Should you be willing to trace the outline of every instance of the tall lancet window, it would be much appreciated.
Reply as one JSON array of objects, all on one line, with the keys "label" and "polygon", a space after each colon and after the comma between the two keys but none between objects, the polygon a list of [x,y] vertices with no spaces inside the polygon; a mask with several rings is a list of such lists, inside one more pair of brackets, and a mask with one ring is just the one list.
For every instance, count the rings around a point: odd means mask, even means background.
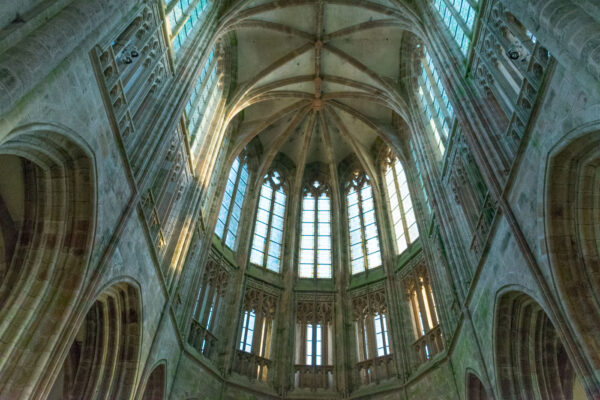
[{"label": "tall lancet window", "polygon": [[200,148],[202,140],[198,139],[205,137],[201,134],[207,131],[218,102],[220,92],[217,86],[218,81],[217,76],[217,61],[212,50],[205,63],[187,104],[185,108],[185,114],[187,121],[187,126],[190,137],[190,143],[192,147],[192,151],[195,155]]},{"label": "tall lancet window", "polygon": [[325,185],[317,181],[313,181],[304,188],[304,195],[302,205],[302,218],[299,263],[299,269],[298,273],[300,278],[309,278],[330,279],[332,275],[331,228],[331,207],[328,189]]},{"label": "tall lancet window", "polygon": [[235,160],[229,173],[221,206],[218,219],[215,230],[215,234],[224,241],[225,245],[234,250],[236,243],[236,238],[244,199],[249,175],[247,164],[238,156]]},{"label": "tall lancet window", "polygon": [[209,0],[201,0],[197,1],[189,0],[166,0],[166,12],[168,23],[168,28],[174,52],[177,53],[181,47],[190,35],[196,26],[197,22],[203,19],[205,13],[209,7]]},{"label": "tall lancet window", "polygon": [[390,157],[385,160],[385,179],[387,192],[390,205],[390,213],[396,244],[396,249],[398,254],[402,253],[408,246],[418,238],[419,234],[407,179],[404,169],[399,159],[395,157]]},{"label": "tall lancet window", "polygon": [[278,171],[272,171],[264,177],[264,182],[260,194],[252,247],[250,258],[251,263],[264,267],[275,272],[280,272],[285,211],[286,207],[286,194],[284,190],[284,181]]},{"label": "tall lancet window", "polygon": [[423,52],[424,55],[421,61],[421,74],[418,80],[418,92],[425,114],[427,124],[432,131],[434,140],[440,155],[444,155],[446,148],[446,142],[450,133],[454,117],[454,111],[442,82],[431,57],[428,51],[425,48]]},{"label": "tall lancet window", "polygon": [[347,190],[347,201],[349,224],[348,222],[350,243],[352,274],[357,274],[382,265],[377,224],[372,190],[368,176],[359,171],[355,171],[349,184]]},{"label": "tall lancet window", "polygon": [[476,9],[472,6],[477,4],[479,0],[434,0],[433,4],[464,56],[467,56],[473,32],[474,24],[476,16]]}]

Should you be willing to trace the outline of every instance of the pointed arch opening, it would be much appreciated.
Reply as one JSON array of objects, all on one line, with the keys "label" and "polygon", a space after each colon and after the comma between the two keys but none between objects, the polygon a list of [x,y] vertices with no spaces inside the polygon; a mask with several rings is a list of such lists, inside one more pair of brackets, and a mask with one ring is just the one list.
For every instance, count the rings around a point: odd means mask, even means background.
[{"label": "pointed arch opening", "polygon": [[597,130],[572,142],[552,157],[549,163],[545,209],[550,259],[554,275],[564,304],[570,318],[579,334],[589,357],[597,368],[600,366],[600,332],[597,327],[600,316],[600,251],[597,245],[600,235],[600,226],[597,221],[600,214],[600,203],[597,196],[600,191],[600,136]]},{"label": "pointed arch opening", "polygon": [[510,291],[502,294],[498,299],[495,312],[494,341],[495,363],[500,398],[521,400],[586,399],[581,397],[581,385],[567,352],[551,320],[539,304],[527,294],[517,291]]},{"label": "pointed arch opening", "polygon": [[[49,363],[49,351],[23,351],[29,348],[50,349],[61,339],[53,333],[62,328],[70,316],[86,275],[95,224],[95,169],[92,152],[76,142],[76,134],[58,126],[32,125],[13,131],[0,146],[0,239],[0,339],[0,377],[10,382],[11,374],[19,374],[22,382],[25,376],[40,377],[39,371]],[[0,390],[0,395],[12,396],[12,383]],[[28,370],[13,367],[21,365],[33,365]]]},{"label": "pointed arch opening", "polygon": [[138,290],[130,284],[120,283],[105,290],[91,306],[79,328],[48,397],[49,400],[90,399],[101,393],[107,398],[129,398],[134,388],[141,336],[141,304]]}]

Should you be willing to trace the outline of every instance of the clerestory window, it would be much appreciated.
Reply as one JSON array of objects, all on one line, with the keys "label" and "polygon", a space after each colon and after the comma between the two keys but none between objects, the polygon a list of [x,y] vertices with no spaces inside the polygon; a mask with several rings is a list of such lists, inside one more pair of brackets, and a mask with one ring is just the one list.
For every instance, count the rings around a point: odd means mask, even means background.
[{"label": "clerestory window", "polygon": [[368,176],[355,170],[352,179],[347,188],[347,196],[348,218],[352,274],[357,274],[379,266],[382,264],[380,249],[377,223],[375,211],[373,194]]},{"label": "clerestory window", "polygon": [[454,118],[454,110],[431,57],[426,48],[423,52],[424,55],[421,61],[421,73],[418,80],[418,92],[423,109],[426,117],[426,121],[433,134],[433,138],[439,151],[439,155],[443,156],[446,150],[446,142],[448,139]]},{"label": "clerestory window", "polygon": [[241,215],[242,207],[249,177],[247,164],[238,157],[234,162],[228,176],[223,199],[221,205],[215,230],[215,234],[224,241],[225,245],[234,250]]},{"label": "clerestory window", "polygon": [[199,78],[185,107],[185,114],[187,121],[187,126],[190,137],[190,143],[192,147],[192,153],[196,155],[201,143],[200,137],[203,137],[202,132],[206,132],[211,121],[217,105],[220,94],[217,85],[217,61],[214,56],[214,49],[209,55],[207,60],[204,65]]},{"label": "clerestory window", "polygon": [[302,217],[299,262],[299,278],[311,278],[328,279],[332,277],[331,210],[330,200],[327,187],[320,183],[315,181],[306,188],[302,204]]},{"label": "clerestory window", "polygon": [[254,234],[250,258],[250,262],[256,265],[264,267],[275,272],[280,272],[282,252],[282,245],[286,204],[286,194],[284,190],[284,183],[280,173],[276,171],[273,171],[264,177],[264,182],[261,189],[256,220],[254,230]]},{"label": "clerestory window", "polygon": [[477,12],[474,7],[479,2],[476,0],[434,0],[433,4],[457,45],[465,57],[467,56],[473,34],[473,30]]},{"label": "clerestory window", "polygon": [[397,254],[401,253],[412,243],[419,237],[419,233],[416,221],[413,205],[411,198],[406,175],[403,166],[398,158],[391,158],[386,160],[385,171],[385,178],[386,186],[390,207],[390,215],[395,238]]},{"label": "clerestory window", "polygon": [[170,39],[175,53],[177,53],[190,35],[196,26],[198,21],[202,19],[204,15],[209,8],[210,0],[173,0],[167,2],[166,9],[168,24],[168,30],[170,34]]}]

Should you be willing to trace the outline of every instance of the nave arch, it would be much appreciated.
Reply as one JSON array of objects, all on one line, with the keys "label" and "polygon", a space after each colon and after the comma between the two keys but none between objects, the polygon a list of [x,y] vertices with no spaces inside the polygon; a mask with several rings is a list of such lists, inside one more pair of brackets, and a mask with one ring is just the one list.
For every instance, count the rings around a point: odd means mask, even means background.
[{"label": "nave arch", "polygon": [[[84,282],[94,237],[96,198],[96,171],[93,153],[77,134],[62,126],[46,124],[32,124],[17,129],[4,136],[0,143],[0,161],[6,168],[0,178],[0,256],[0,355],[0,382],[12,382],[0,387],[0,397],[16,397],[18,393],[30,391],[31,387],[18,387],[16,382],[32,382],[42,373],[48,362],[50,352],[25,350],[52,348],[58,339],[57,334],[68,319]],[[29,368],[6,368],[10,366],[30,366]]]},{"label": "nave arch", "polygon": [[494,355],[498,393],[500,399],[523,400],[561,400],[565,399],[580,400],[587,399],[580,380],[559,335],[550,319],[539,303],[527,294],[517,290],[506,290],[500,293],[496,301],[494,320]]},{"label": "nave arch", "polygon": [[[79,327],[48,394],[48,400],[88,399],[123,399],[130,398],[135,388],[137,368],[139,361],[142,319],[142,311],[139,289],[129,283],[122,282],[113,285],[103,291],[92,304]],[[147,388],[151,389],[151,396],[142,399],[162,399],[162,397],[152,397],[153,393],[160,393],[164,385],[155,384],[155,381],[164,381],[164,369],[162,365],[155,369],[148,379]]]},{"label": "nave arch", "polygon": [[576,130],[569,134],[549,156],[546,173],[544,205],[546,238],[552,274],[567,315],[582,347],[583,352],[590,360],[596,372],[600,369],[600,287],[600,226],[598,222],[600,217],[600,127],[596,122],[596,129],[581,134]]}]

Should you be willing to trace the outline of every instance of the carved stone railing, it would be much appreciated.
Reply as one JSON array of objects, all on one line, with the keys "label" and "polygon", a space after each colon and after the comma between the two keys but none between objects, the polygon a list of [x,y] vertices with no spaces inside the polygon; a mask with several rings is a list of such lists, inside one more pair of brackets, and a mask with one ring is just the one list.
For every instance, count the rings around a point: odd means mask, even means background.
[{"label": "carved stone railing", "polygon": [[420,363],[424,363],[443,350],[444,346],[443,338],[440,326],[438,325],[416,341],[413,345],[417,354]]},{"label": "carved stone railing", "polygon": [[393,357],[392,355],[387,355],[385,356],[379,357],[372,359],[359,362],[356,365],[356,369],[358,382],[362,385],[366,385],[371,383],[375,383],[395,377],[397,373]]},{"label": "carved stone railing", "polygon": [[237,349],[233,366],[233,371],[241,375],[246,376],[252,380],[257,380],[263,382],[267,382],[269,371],[272,365],[272,361],[254,354],[248,353]]},{"label": "carved stone railing", "polygon": [[320,389],[328,389],[332,387],[333,383],[334,366],[326,365],[327,366],[304,365],[294,365],[294,374],[296,381],[296,387],[301,388],[309,388],[313,390]]},{"label": "carved stone railing", "polygon": [[198,321],[192,320],[188,343],[193,347],[200,353],[208,358],[212,358],[216,349],[217,342],[217,338],[209,331],[201,325]]},{"label": "carved stone railing", "polygon": [[488,192],[485,198],[485,200],[480,212],[471,244],[471,250],[478,254],[482,252],[487,240],[495,214],[497,210],[497,204]]}]

